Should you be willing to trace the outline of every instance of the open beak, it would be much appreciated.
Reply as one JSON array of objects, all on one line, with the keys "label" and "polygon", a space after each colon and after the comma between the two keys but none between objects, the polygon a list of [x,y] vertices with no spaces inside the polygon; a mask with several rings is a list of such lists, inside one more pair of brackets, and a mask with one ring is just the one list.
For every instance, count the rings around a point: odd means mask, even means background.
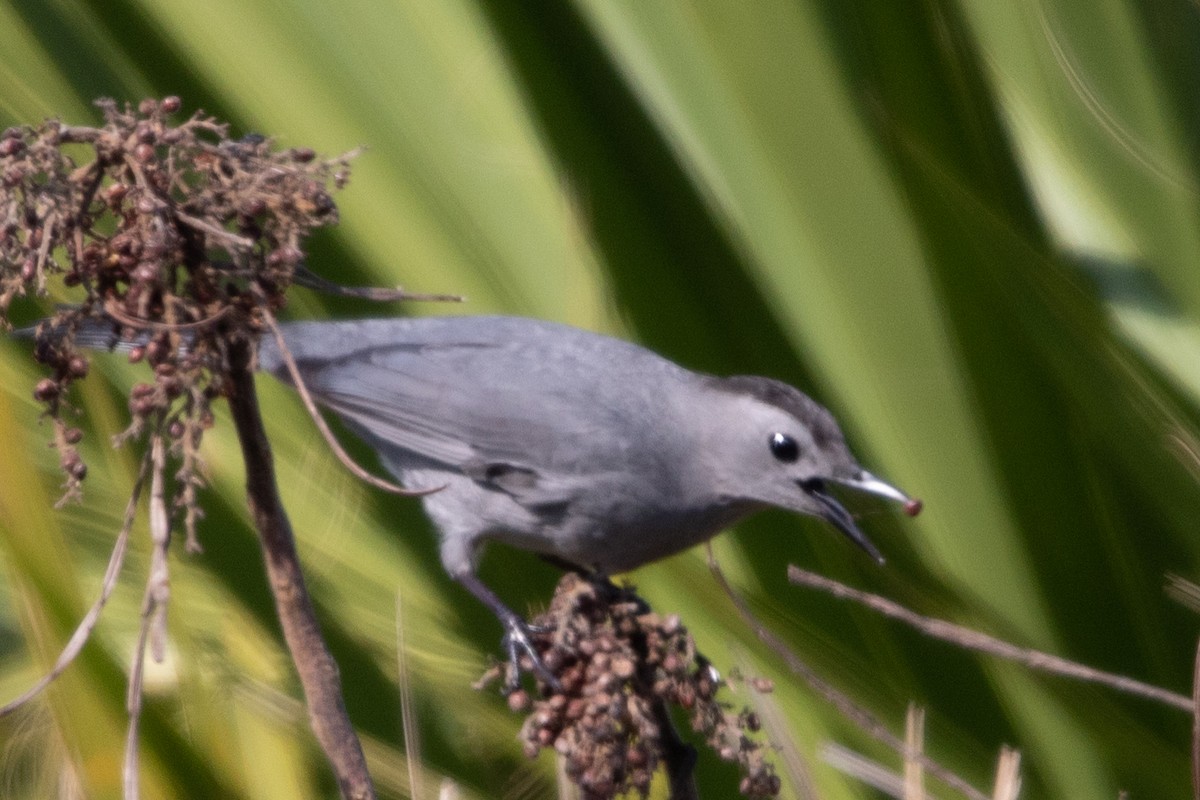
[{"label": "open beak", "polygon": [[[883,555],[858,527],[852,516],[842,504],[826,490],[826,481],[810,480],[801,484],[802,489],[821,505],[823,517],[836,527],[880,564],[885,562]],[[857,490],[902,503],[907,514],[914,517],[922,508],[922,501],[910,497],[895,487],[877,478],[864,470],[857,478],[833,478],[828,480]]]}]

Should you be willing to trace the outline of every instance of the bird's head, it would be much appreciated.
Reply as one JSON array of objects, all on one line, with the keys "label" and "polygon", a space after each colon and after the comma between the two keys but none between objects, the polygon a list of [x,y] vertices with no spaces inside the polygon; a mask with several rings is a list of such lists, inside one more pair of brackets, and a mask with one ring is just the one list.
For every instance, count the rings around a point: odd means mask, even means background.
[{"label": "bird's head", "polygon": [[735,502],[772,506],[824,518],[880,563],[884,557],[859,528],[851,514],[833,495],[830,488],[837,485],[903,503],[905,513],[916,516],[922,503],[863,469],[848,450],[842,431],[828,410],[791,386],[772,379],[748,376],[706,379],[706,401],[697,411],[706,471],[718,495]]}]

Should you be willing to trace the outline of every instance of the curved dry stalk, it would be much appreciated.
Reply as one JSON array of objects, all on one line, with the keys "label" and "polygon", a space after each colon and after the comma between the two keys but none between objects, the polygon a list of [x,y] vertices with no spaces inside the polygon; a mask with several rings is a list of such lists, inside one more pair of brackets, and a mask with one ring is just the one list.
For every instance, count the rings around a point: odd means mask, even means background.
[{"label": "curved dry stalk", "polygon": [[126,508],[123,523],[116,540],[102,582],[100,593],[80,622],[60,654],[52,668],[27,690],[17,697],[0,707],[0,717],[5,716],[23,705],[42,691],[62,673],[72,663],[88,640],[98,621],[101,613],[116,586],[117,578],[122,568],[142,488],[149,469],[150,459],[148,452],[143,460]]},{"label": "curved dry stalk", "polygon": [[1194,702],[1192,698],[1124,676],[1100,670],[1034,649],[1021,647],[980,632],[947,621],[918,614],[886,598],[856,589],[823,576],[789,565],[788,576],[791,583],[821,590],[841,599],[849,599],[889,617],[900,621],[929,636],[958,645],[962,648],[982,652],[1019,663],[1029,668],[1105,686],[1124,693],[1145,698],[1189,712],[1194,710]]},{"label": "curved dry stalk", "polygon": [[116,302],[109,300],[104,304],[104,312],[123,325],[139,330],[154,331],[182,331],[198,329],[212,324],[232,312],[232,307],[225,306],[206,318],[189,322],[172,323],[141,319],[128,315],[120,308]]},{"label": "curved dry stalk", "polygon": [[442,486],[421,490],[411,490],[373,475],[354,461],[337,440],[317,408],[316,404],[309,392],[293,356],[287,346],[274,315],[264,306],[261,310],[265,321],[274,337],[284,363],[295,388],[312,419],[325,441],[344,466],[358,478],[379,489],[403,496],[423,496],[442,490]]},{"label": "curved dry stalk", "polygon": [[[751,611],[747,602],[729,584],[716,560],[712,546],[709,542],[706,546],[709,567],[718,585],[730,600],[744,621],[761,641],[779,656],[793,673],[801,677],[813,690],[847,719],[868,735],[903,757],[906,753],[905,741],[891,732],[883,722],[819,675],[785,643],[765,626]],[[988,796],[926,754],[922,753],[915,756],[925,770],[947,786],[973,800],[989,800]]]},{"label": "curved dry stalk", "polygon": [[130,673],[127,689],[126,706],[128,717],[128,723],[122,771],[123,781],[123,800],[138,800],[140,789],[139,773],[140,755],[138,745],[138,734],[140,726],[141,704],[144,668],[144,655],[151,625],[151,614],[144,611]]}]

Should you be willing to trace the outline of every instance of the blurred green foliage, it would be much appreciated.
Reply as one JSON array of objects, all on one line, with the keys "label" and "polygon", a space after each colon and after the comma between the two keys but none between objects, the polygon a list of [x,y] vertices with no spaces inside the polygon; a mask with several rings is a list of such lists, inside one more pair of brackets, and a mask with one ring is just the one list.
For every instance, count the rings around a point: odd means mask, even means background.
[{"label": "blurred green foliage", "polygon": [[[1002,743],[1022,749],[1026,797],[1184,797],[1189,783],[1190,721],[1178,711],[976,658],[785,583],[784,566],[793,561],[997,635],[1187,693],[1197,620],[1162,591],[1166,573],[1194,578],[1200,562],[1197,415],[1200,410],[1200,92],[1200,11],[1186,0],[924,0],[707,0],[703,2],[442,0],[251,0],[0,0],[0,124],[97,120],[91,99],[176,95],[249,131],[332,154],[366,145],[340,202],[342,226],[311,241],[310,266],[333,280],[466,294],[465,306],[381,308],[296,291],[292,316],[512,312],[631,336],[696,369],[768,374],[801,385],[839,415],[864,463],[927,501],[917,521],[861,508],[890,564],[881,571],[818,522],[769,513],[715,543],[727,572],[765,619],[818,669],[900,732],[909,700],[928,706],[927,751],[984,788]],[[498,626],[443,574],[416,502],[372,493],[334,463],[291,394],[261,383],[281,477],[316,596],[383,797],[435,796],[443,775],[472,797],[557,797],[550,757],[527,763],[515,738],[520,722],[495,695],[466,688],[498,648]],[[223,419],[205,449],[211,476],[201,556],[178,554],[172,565],[171,652],[152,672],[141,740],[145,797],[329,798],[335,790],[307,728],[246,518],[234,433]],[[59,478],[30,394],[36,375],[24,346],[0,345],[0,698],[13,697],[46,670],[96,592],[134,475],[135,455],[107,447],[126,420],[121,393],[138,371],[118,358],[100,358],[81,394],[91,469],[84,505],[53,511]],[[118,798],[125,724],[124,690],[149,549],[140,527],[123,577],[90,646],[44,697],[0,724],[0,796]],[[755,641],[708,576],[700,553],[687,553],[631,576],[659,611],[679,611],[713,661],[776,678],[776,702],[825,799],[877,796],[820,760],[822,743],[838,741],[898,769],[901,762],[841,719]],[[494,551],[484,573],[518,608],[545,602],[555,574],[524,555]],[[397,683],[397,646],[404,646],[421,742],[415,775],[406,766]],[[737,776],[702,757],[705,797],[730,796]]]}]

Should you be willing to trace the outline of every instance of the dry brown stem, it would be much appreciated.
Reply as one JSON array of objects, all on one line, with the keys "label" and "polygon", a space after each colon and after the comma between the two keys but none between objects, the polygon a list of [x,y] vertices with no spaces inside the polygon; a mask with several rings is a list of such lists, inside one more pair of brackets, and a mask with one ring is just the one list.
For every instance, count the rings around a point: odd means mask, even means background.
[{"label": "dry brown stem", "polygon": [[[308,698],[313,727],[347,799],[375,796],[360,745],[343,709],[337,668],[323,643],[303,581],[290,528],[280,503],[251,375],[252,349],[269,317],[286,303],[286,292],[303,257],[300,245],[310,231],[338,221],[328,183],[340,188],[348,178],[346,159],[320,160],[307,149],[278,150],[262,136],[229,139],[226,126],[199,112],[177,125],[171,118],[182,106],[177,97],[130,105],[101,100],[102,126],[67,126],[53,119],[35,127],[14,127],[0,133],[0,325],[8,326],[7,311],[14,298],[44,291],[51,275],[84,296],[38,327],[35,357],[51,370],[33,392],[54,424],[54,440],[67,481],[63,499],[76,499],[87,471],[76,446],[83,434],[63,421],[71,384],[89,374],[89,348],[120,343],[132,362],[144,361],[154,372],[151,382],[135,384],[130,393],[131,424],[118,443],[146,436],[149,442],[149,512],[152,547],[139,639],[128,686],[129,725],[124,773],[126,799],[138,797],[137,741],[145,651],[160,660],[165,652],[167,602],[169,598],[168,543],[181,516],[189,551],[199,551],[195,527],[201,515],[196,492],[203,482],[199,449],[203,433],[213,425],[212,401],[228,395],[245,458],[250,507],[260,536],[282,626]],[[77,652],[112,588],[108,578],[100,599],[43,685]],[[133,510],[114,550],[110,573],[120,567]],[[172,475],[166,469],[171,459],[179,465]],[[75,162],[80,153],[91,156],[83,165]]]},{"label": "dry brown stem", "polygon": [[[760,640],[779,656],[793,673],[801,677],[813,690],[865,733],[902,756],[907,752],[905,742],[869,711],[855,703],[850,697],[823,678],[754,615],[745,599],[740,596],[726,580],[709,542],[707,546],[708,565],[718,585],[730,600],[744,621]],[[986,795],[953,772],[925,754],[920,754],[917,759],[926,771],[948,786],[972,800],[989,800]]]},{"label": "dry brown stem", "polygon": [[1189,712],[1193,711],[1194,703],[1192,698],[1124,676],[1103,671],[1034,649],[1021,647],[969,628],[943,620],[922,616],[886,598],[856,589],[826,577],[793,566],[788,567],[788,579],[796,584],[821,590],[841,599],[848,599],[904,623],[929,636],[972,650],[1011,660],[1033,669],[1102,685],[1124,693],[1145,698]]},{"label": "dry brown stem", "polygon": [[362,749],[343,703],[339,670],[322,637],[304,578],[290,523],[278,493],[272,453],[260,415],[251,365],[252,354],[247,343],[231,348],[231,360],[229,404],[241,447],[246,470],[247,497],[251,516],[260,538],[267,574],[285,638],[305,692],[311,727],[332,765],[343,799],[362,800],[376,797]]}]

